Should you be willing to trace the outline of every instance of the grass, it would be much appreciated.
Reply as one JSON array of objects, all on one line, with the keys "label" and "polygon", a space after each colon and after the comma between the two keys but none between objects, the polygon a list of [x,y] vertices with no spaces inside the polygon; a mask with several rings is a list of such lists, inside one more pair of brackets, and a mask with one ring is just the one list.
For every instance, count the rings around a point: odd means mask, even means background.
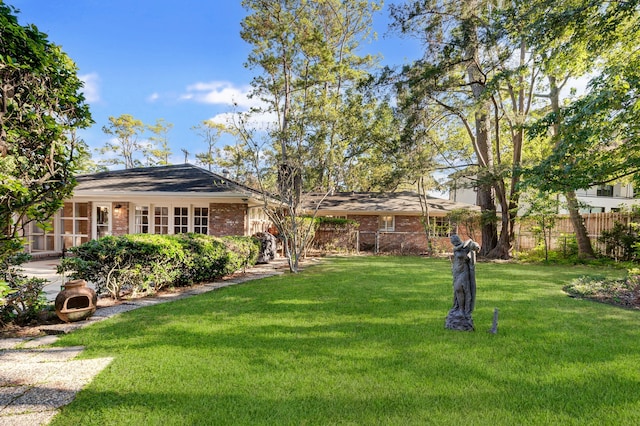
[{"label": "grass", "polygon": [[[298,274],[265,279],[187,299],[132,311],[65,336],[60,345],[85,345],[84,358],[111,356],[115,360],[54,419],[53,425],[152,425],[299,424],[318,425],[498,425],[555,424],[572,425],[640,424],[640,312],[572,298],[563,293],[562,286],[578,276],[593,273],[621,276],[623,272],[585,268],[483,263],[477,266],[478,292],[474,317],[476,332],[444,330],[444,320],[452,302],[451,275],[448,261],[405,257],[368,257],[330,260]],[[498,334],[489,334],[494,306],[500,310]]]}]

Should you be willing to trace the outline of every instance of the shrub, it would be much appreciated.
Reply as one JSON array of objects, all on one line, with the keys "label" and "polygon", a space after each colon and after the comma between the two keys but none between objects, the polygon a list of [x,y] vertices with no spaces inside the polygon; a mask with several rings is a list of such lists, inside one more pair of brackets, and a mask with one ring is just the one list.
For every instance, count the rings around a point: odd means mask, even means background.
[{"label": "shrub", "polygon": [[255,264],[257,260],[261,246],[259,240],[255,238],[240,237],[232,236],[221,237],[227,249],[227,260],[224,271],[224,275],[235,272]]},{"label": "shrub", "polygon": [[60,270],[72,271],[70,277],[74,279],[83,279],[93,282],[98,293],[108,292],[113,298],[119,298],[122,290],[153,292],[171,284],[181,272],[181,265],[184,255],[182,248],[176,241],[166,236],[144,234],[118,236],[107,236],[70,249],[73,257],[62,259]]},{"label": "shrub", "polygon": [[29,278],[22,274],[19,266],[29,260],[31,256],[25,253],[21,253],[7,259],[2,266],[2,270],[4,275],[0,280],[0,325],[11,322],[19,324],[25,324],[36,318],[40,312],[46,305],[46,298],[43,292],[43,288],[47,281],[40,278]]},{"label": "shrub", "polygon": [[0,307],[0,323],[4,323],[13,322],[19,324],[26,324],[37,318],[38,314],[43,310],[47,303],[46,298],[43,292],[43,288],[47,281],[46,279],[20,276],[15,278],[13,282],[9,284],[10,290],[8,294],[4,297],[3,303]]},{"label": "shrub", "polygon": [[360,223],[355,220],[351,219],[331,217],[319,216],[315,218],[315,220],[319,228],[324,228],[335,229],[333,228],[342,229],[357,229]]},{"label": "shrub", "polygon": [[182,246],[185,254],[184,263],[184,267],[181,274],[175,281],[175,285],[182,286],[213,279],[224,275],[223,271],[226,263],[226,248],[224,244],[220,239],[200,234],[182,234],[175,237]]},{"label": "shrub", "polygon": [[558,264],[585,264],[585,260],[580,258],[576,238],[574,234],[561,234],[556,241],[556,250],[547,250],[544,243],[541,239],[533,249],[527,251],[519,252],[517,256],[519,261],[537,263],[542,262]]},{"label": "shrub", "polygon": [[637,248],[640,241],[640,235],[638,231],[639,225],[631,222],[628,226],[619,222],[615,222],[614,226],[609,230],[602,231],[598,240],[604,244],[604,254],[614,259],[626,261],[635,259],[638,252]]},{"label": "shrub", "polygon": [[110,236],[101,238],[70,249],[73,256],[62,260],[59,271],[71,271],[70,277],[74,279],[84,279],[93,283],[98,293],[108,293],[114,298],[118,299],[123,291],[142,292],[154,292],[168,286],[187,285],[198,282],[214,279],[239,269],[243,266],[255,263],[259,243],[248,237],[235,237],[232,244],[226,243],[224,239],[196,234],[164,235],[136,234],[137,235]]}]

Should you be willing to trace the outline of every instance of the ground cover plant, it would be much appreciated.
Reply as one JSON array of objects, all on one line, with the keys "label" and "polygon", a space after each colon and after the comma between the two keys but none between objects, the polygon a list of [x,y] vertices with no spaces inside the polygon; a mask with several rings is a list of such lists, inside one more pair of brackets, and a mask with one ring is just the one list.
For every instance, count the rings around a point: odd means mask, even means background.
[{"label": "ground cover plant", "polygon": [[638,269],[631,269],[627,277],[620,279],[610,279],[600,276],[586,276],[577,278],[573,280],[563,288],[567,293],[575,297],[584,298],[632,309],[640,309],[640,277]]},{"label": "ground cover plant", "polygon": [[[478,294],[474,316],[476,332],[444,330],[444,320],[453,300],[449,260],[412,257],[361,257],[330,259],[303,272],[264,279],[186,299],[132,311],[64,336],[59,345],[85,345],[84,358],[113,356],[113,361],[53,420],[53,425],[166,424],[330,424],[387,425],[640,424],[640,312],[569,297],[561,288],[571,280],[595,272],[587,267],[526,265],[510,263],[481,263],[477,265]],[[498,334],[488,333],[495,307],[499,309]],[[621,278],[625,271],[599,269],[598,274]]]}]

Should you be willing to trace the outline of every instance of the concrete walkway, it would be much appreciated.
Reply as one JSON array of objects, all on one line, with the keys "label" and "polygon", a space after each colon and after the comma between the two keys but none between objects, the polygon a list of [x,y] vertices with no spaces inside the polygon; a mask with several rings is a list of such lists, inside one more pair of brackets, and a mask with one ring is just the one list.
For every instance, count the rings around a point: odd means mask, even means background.
[{"label": "concrete walkway", "polygon": [[[69,404],[78,392],[111,362],[112,358],[102,358],[86,360],[73,359],[82,351],[84,347],[73,347],[53,348],[49,346],[59,338],[55,335],[63,334],[111,317],[122,312],[156,304],[177,300],[217,289],[283,273],[287,268],[286,259],[277,259],[268,265],[259,265],[239,274],[214,282],[187,288],[181,291],[166,293],[158,296],[131,300],[115,305],[98,309],[92,317],[84,321],[74,323],[49,325],[39,328],[48,335],[35,338],[22,338],[0,339],[0,426],[28,426],[48,424],[64,405]],[[49,277],[51,281],[49,285],[54,298],[60,290],[61,279],[56,281],[55,260],[33,262],[25,268],[25,273],[35,276]]]},{"label": "concrete walkway", "polygon": [[48,301],[54,301],[57,294],[61,291],[61,287],[63,283],[63,278],[61,274],[57,274],[56,271],[60,261],[59,259],[47,259],[45,260],[38,260],[29,262],[25,264],[21,265],[22,273],[28,276],[46,279],[48,282],[43,289],[46,295]]}]

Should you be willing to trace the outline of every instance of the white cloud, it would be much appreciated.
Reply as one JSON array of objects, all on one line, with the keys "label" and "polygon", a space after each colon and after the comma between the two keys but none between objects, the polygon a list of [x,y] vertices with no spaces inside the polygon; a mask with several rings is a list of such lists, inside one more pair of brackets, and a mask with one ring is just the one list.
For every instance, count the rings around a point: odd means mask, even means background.
[{"label": "white cloud", "polygon": [[88,74],[78,76],[84,83],[83,91],[85,98],[88,103],[93,103],[101,101],[99,88],[100,78],[97,73],[90,73]]},{"label": "white cloud", "polygon": [[221,81],[214,81],[210,82],[199,82],[187,87],[186,92],[179,99],[208,104],[219,105],[236,105],[242,109],[246,109],[250,107],[258,105],[258,101],[249,98],[250,86],[236,87],[233,83]]},{"label": "white cloud", "polygon": [[157,92],[153,92],[147,99],[147,101],[152,103],[156,101],[160,98],[160,96]]}]

